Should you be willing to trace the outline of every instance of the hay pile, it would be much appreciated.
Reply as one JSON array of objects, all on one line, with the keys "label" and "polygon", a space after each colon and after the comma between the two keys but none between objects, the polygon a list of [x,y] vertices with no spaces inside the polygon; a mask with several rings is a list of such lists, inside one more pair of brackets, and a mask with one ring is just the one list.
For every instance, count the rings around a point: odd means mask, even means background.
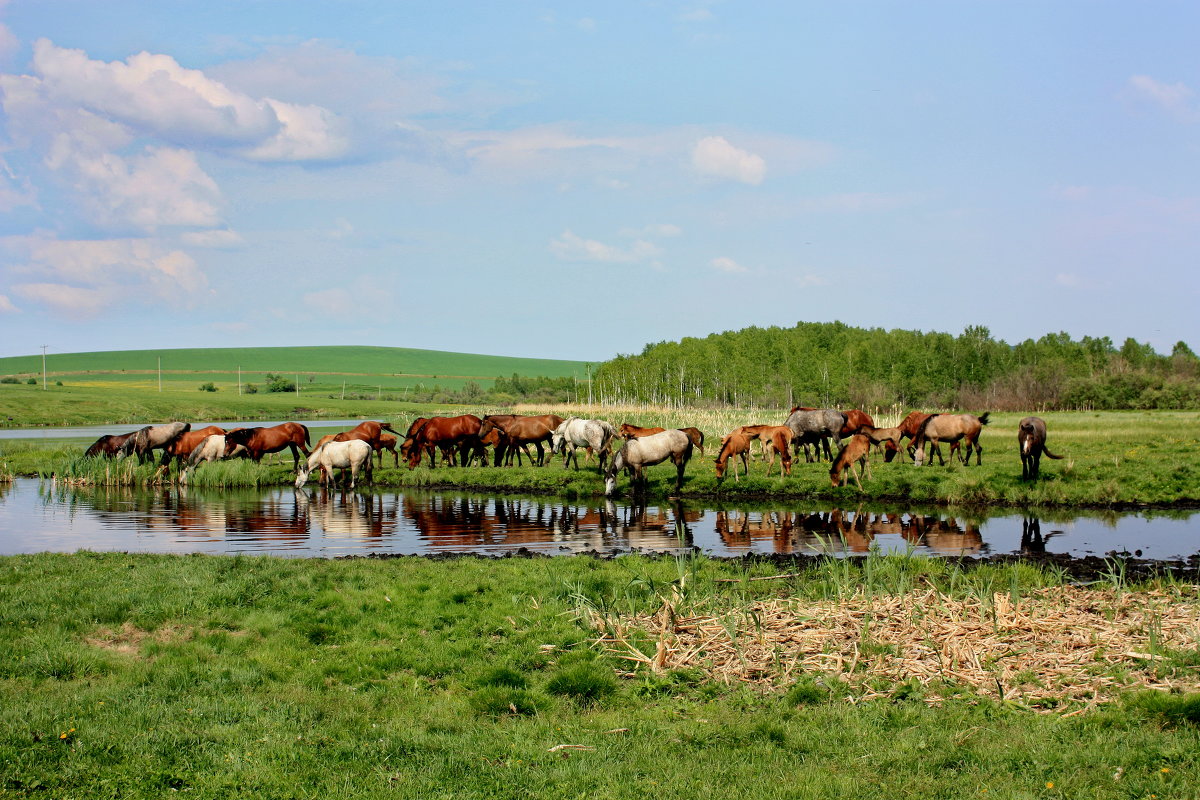
[{"label": "hay pile", "polygon": [[920,682],[926,700],[933,703],[965,688],[980,695],[1020,702],[1041,708],[1076,709],[1107,701],[1120,689],[1135,687],[1194,691],[1200,688],[1200,673],[1164,656],[1174,650],[1195,650],[1200,643],[1200,605],[1195,598],[1158,592],[1055,587],[1028,593],[1013,601],[1008,594],[954,599],[935,591],[897,596],[870,596],[861,592],[846,600],[807,601],[793,598],[760,602],[720,615],[683,617],[667,602],[655,615],[617,619],[594,616],[593,623],[604,632],[597,642],[610,652],[657,672],[681,668],[700,668],[716,680],[785,688],[803,674],[821,675],[843,695],[861,700],[890,695],[898,684]]}]

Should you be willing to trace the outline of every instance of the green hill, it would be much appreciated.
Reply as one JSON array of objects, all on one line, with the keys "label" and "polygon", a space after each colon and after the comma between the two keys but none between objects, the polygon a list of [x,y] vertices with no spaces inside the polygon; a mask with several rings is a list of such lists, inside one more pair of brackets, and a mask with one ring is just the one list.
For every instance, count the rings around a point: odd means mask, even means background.
[{"label": "green hill", "polygon": [[[240,369],[242,381],[261,382],[266,373],[275,373],[307,383],[341,387],[343,381],[352,386],[395,388],[420,385],[459,388],[470,380],[486,388],[497,377],[514,375],[560,378],[587,377],[587,364],[579,361],[508,357],[404,348],[357,346],[318,347],[204,348],[115,351],[49,354],[45,362],[50,381],[141,384],[157,382],[160,368],[163,381],[195,381],[200,378],[221,383],[237,382]],[[35,355],[0,358],[0,376],[38,377],[42,374],[42,354]]]}]

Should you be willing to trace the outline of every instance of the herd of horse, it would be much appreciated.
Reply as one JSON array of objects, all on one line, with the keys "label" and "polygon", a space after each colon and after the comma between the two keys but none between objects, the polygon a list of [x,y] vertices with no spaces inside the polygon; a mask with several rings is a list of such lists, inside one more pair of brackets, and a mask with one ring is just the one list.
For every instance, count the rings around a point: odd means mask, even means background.
[{"label": "herd of horse", "polygon": [[[269,427],[243,427],[226,430],[214,425],[193,431],[189,423],[177,422],[148,426],[126,434],[103,436],[87,449],[85,456],[136,456],[141,464],[155,459],[154,451],[161,451],[160,468],[167,468],[172,460],[186,471],[212,461],[243,456],[258,463],[264,455],[291,450],[298,488],[303,487],[313,472],[319,472],[321,484],[332,483],[335,470],[342,470],[342,480],[352,489],[361,475],[372,480],[375,455],[382,466],[385,451],[391,451],[396,468],[401,458],[413,470],[427,458],[432,469],[440,462],[450,466],[502,466],[547,463],[546,454],[562,455],[564,468],[579,467],[578,449],[597,460],[607,497],[616,493],[618,476],[625,471],[636,494],[646,487],[645,468],[669,461],[676,467],[675,491],[681,490],[686,467],[697,447],[703,454],[705,434],[695,427],[668,429],[554,415],[466,414],[449,417],[421,417],[413,421],[402,436],[386,422],[365,421],[350,430],[324,436],[312,448],[308,427],[292,421]],[[861,492],[863,476],[870,480],[870,453],[882,450],[885,462],[907,453],[915,465],[931,464],[934,456],[945,466],[941,443],[966,466],[974,453],[976,466],[982,463],[981,429],[989,423],[989,415],[911,412],[894,428],[877,428],[872,417],[863,411],[798,407],[792,408],[783,424],[740,425],[723,437],[714,463],[718,483],[723,481],[731,459],[735,481],[740,479],[737,464],[741,460],[741,474],[748,475],[753,442],[757,440],[770,476],[778,457],[780,478],[792,475],[793,460],[803,453],[806,462],[829,460],[832,486],[845,486],[852,477]],[[1018,435],[1023,480],[1037,479],[1041,457],[1062,458],[1046,449],[1046,424],[1038,417],[1027,417],[1019,423]],[[835,455],[830,442],[840,445]]]}]

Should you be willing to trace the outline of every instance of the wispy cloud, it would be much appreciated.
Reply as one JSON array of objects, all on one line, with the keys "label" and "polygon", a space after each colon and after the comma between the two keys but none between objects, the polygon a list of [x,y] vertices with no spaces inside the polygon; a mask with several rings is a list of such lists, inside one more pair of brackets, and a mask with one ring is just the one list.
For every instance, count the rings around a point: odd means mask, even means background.
[{"label": "wispy cloud", "polygon": [[733,145],[722,136],[708,136],[697,142],[692,152],[692,163],[696,170],[703,175],[733,180],[757,186],[763,181],[766,173],[766,162],[762,157],[743,150]]},{"label": "wispy cloud", "polygon": [[1182,82],[1165,83],[1145,75],[1135,75],[1129,79],[1128,85],[1136,95],[1146,99],[1175,115],[1194,118],[1197,114],[1193,101],[1194,91]]},{"label": "wispy cloud", "polygon": [[564,261],[621,264],[651,263],[662,253],[662,249],[652,242],[640,239],[625,247],[607,244],[596,240],[583,238],[567,229],[549,244],[551,252]]},{"label": "wispy cloud", "polygon": [[746,267],[732,259],[727,257],[716,257],[710,263],[711,266],[719,271],[727,273],[744,273],[748,271]]}]

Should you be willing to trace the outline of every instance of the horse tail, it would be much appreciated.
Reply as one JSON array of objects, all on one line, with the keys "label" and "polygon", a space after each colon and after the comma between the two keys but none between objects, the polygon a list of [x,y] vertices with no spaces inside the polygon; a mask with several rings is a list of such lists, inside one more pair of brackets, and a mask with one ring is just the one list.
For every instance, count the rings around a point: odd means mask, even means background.
[{"label": "horse tail", "polygon": [[304,442],[305,446],[310,446],[310,433],[308,427],[301,423],[297,423],[301,429],[303,433]]},{"label": "horse tail", "polygon": [[391,424],[387,422],[381,422],[380,425],[381,430],[386,430],[398,434],[398,431],[391,427]]},{"label": "horse tail", "polygon": [[985,412],[980,416],[978,418],[980,425],[988,425],[990,421],[989,418],[991,412]]},{"label": "horse tail", "polygon": [[1054,454],[1046,448],[1043,443],[1042,448],[1043,454],[1052,459],[1059,460],[1063,459],[1064,456]]}]

